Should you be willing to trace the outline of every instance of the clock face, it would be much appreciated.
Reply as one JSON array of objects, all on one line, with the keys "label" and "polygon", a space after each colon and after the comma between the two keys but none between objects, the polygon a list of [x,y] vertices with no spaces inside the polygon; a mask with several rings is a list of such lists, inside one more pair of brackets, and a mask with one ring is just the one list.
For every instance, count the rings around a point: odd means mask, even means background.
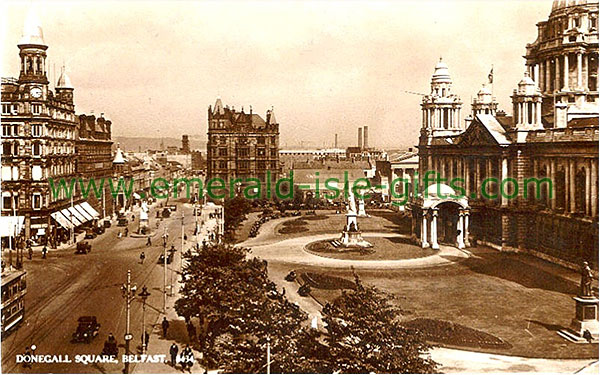
[{"label": "clock face", "polygon": [[35,88],[31,88],[30,93],[32,97],[37,99],[42,97],[42,92],[41,88],[37,87],[33,87]]}]

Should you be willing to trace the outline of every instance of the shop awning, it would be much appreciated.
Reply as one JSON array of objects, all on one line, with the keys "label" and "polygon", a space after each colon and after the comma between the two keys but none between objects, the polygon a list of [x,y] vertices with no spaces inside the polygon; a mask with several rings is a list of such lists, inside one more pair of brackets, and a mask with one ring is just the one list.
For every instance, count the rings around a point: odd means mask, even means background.
[{"label": "shop awning", "polygon": [[24,216],[0,216],[0,237],[13,237],[21,232],[24,226]]},{"label": "shop awning", "polygon": [[76,227],[76,226],[80,226],[82,224],[81,220],[78,219],[77,216],[68,209],[67,208],[60,211],[62,215],[66,218]]},{"label": "shop awning", "polygon": [[94,218],[99,218],[100,216],[100,214],[87,202],[83,202],[82,204],[81,202],[81,207],[87,212]]},{"label": "shop awning", "polygon": [[81,223],[82,224],[88,221],[82,214],[73,207],[68,207],[67,209],[71,214],[72,212],[73,216],[77,218]]},{"label": "shop awning", "polygon": [[59,211],[51,213],[51,217],[56,221],[64,228],[68,230],[72,229],[73,225],[68,218],[67,218]]},{"label": "shop awning", "polygon": [[86,210],[83,209],[81,205],[75,205],[73,208],[83,216],[85,220],[85,222],[91,221],[93,220],[93,216],[89,214]]}]

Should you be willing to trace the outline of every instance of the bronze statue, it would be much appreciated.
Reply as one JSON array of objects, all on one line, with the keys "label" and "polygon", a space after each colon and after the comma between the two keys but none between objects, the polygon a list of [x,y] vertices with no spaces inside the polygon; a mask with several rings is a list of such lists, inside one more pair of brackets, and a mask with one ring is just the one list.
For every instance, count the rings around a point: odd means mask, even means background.
[{"label": "bronze statue", "polygon": [[592,272],[587,262],[583,262],[581,273],[580,295],[583,297],[593,297],[592,290],[592,276],[593,278]]}]

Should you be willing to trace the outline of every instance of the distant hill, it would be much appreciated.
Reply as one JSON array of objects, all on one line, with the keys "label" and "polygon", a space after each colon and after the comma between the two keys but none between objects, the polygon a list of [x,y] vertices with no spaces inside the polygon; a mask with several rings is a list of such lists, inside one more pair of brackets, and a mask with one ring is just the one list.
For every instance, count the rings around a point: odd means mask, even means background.
[{"label": "distant hill", "polygon": [[[161,140],[164,144],[164,147],[174,146],[180,148],[182,147],[181,138],[176,138],[166,137],[162,138],[140,137],[113,136],[113,149],[116,149],[118,143],[124,151],[136,152],[148,150],[160,150],[161,144]],[[206,150],[206,140],[190,136],[190,148],[193,150]]]}]

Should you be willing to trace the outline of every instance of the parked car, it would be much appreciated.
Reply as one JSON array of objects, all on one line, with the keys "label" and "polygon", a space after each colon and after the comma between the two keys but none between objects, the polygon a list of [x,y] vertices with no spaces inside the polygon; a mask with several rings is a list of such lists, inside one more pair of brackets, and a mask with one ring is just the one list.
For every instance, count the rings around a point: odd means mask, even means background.
[{"label": "parked car", "polygon": [[124,227],[128,225],[128,220],[124,217],[120,217],[122,218],[118,218],[117,222],[117,226],[122,227]]},{"label": "parked car", "polygon": [[104,220],[103,225],[104,228],[110,228],[111,226],[112,225],[110,220]]},{"label": "parked car", "polygon": [[75,254],[86,254],[90,252],[91,252],[92,246],[86,241],[77,242]]},{"label": "parked car", "polygon": [[101,325],[97,323],[96,316],[82,316],[78,318],[78,326],[75,333],[73,333],[72,340],[74,342],[83,342],[90,343],[93,338],[97,336]]},{"label": "parked car", "polygon": [[[171,263],[173,259],[173,253],[168,253],[167,258],[167,264],[171,264]],[[159,264],[164,264],[164,254],[161,254],[158,261]]]},{"label": "parked car", "polygon": [[87,231],[86,229],[85,239],[94,239],[97,235],[93,229],[88,229]]},{"label": "parked car", "polygon": [[99,226],[94,228],[94,231],[97,235],[105,233],[105,227],[103,226]]}]

